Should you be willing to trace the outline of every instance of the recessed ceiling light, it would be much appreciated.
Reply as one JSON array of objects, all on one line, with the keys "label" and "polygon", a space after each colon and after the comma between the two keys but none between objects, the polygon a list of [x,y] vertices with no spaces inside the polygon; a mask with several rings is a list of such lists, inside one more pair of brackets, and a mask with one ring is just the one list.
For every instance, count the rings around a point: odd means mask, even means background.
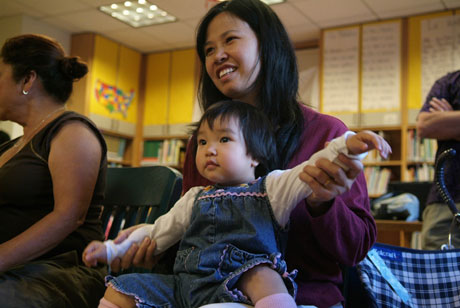
[{"label": "recessed ceiling light", "polygon": [[145,0],[139,0],[137,1],[127,1],[115,3],[110,5],[100,6],[99,10],[121,21],[126,23],[135,28],[153,25],[156,24],[173,22],[177,20],[176,17],[171,15],[157,6]]}]

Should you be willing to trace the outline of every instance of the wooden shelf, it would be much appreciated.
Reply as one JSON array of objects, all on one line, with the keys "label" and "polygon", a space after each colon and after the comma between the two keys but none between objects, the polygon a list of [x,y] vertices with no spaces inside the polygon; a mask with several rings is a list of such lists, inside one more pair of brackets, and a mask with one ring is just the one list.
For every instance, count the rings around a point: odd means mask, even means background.
[{"label": "wooden shelf", "polygon": [[117,160],[109,159],[106,161],[110,164],[117,164],[125,166],[131,166],[132,164],[132,162],[131,161],[123,160],[121,161]]},{"label": "wooden shelf", "polygon": [[189,136],[187,135],[166,135],[162,136],[158,136],[144,137],[144,141],[151,141],[160,140],[173,139],[188,140]]},{"label": "wooden shelf", "polygon": [[117,137],[127,139],[133,139],[134,137],[134,136],[110,130],[104,129],[100,129],[100,130],[102,134]]},{"label": "wooden shelf", "polygon": [[377,227],[377,242],[382,243],[404,247],[410,248],[411,244],[412,233],[421,231],[422,227],[422,222],[418,221],[414,222],[399,221],[393,220],[375,220]]},{"label": "wooden shelf", "polygon": [[434,161],[416,161],[408,160],[407,163],[407,165],[415,165],[424,164],[433,165],[435,164]]},{"label": "wooden shelf", "polygon": [[402,161],[398,160],[392,160],[388,161],[366,161],[364,162],[364,166],[400,166],[402,163]]},{"label": "wooden shelf", "polygon": [[143,153],[147,157],[141,159],[141,165],[165,165],[176,169],[182,172],[185,158],[185,150],[189,137],[186,135],[167,135],[169,136],[147,137],[144,138],[143,149]]},{"label": "wooden shelf", "polygon": [[353,127],[349,129],[356,132],[365,130],[376,131],[399,131],[401,130],[401,126],[376,126],[372,127]]}]

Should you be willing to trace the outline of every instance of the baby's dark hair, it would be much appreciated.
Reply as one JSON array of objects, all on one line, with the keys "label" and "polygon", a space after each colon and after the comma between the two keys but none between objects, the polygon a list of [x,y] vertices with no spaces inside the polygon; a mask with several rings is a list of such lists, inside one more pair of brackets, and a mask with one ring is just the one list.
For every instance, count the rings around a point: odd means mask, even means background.
[{"label": "baby's dark hair", "polygon": [[266,116],[254,106],[240,101],[232,100],[224,100],[216,103],[209,107],[202,116],[199,122],[194,124],[193,136],[196,136],[201,125],[205,120],[212,130],[215,122],[220,116],[220,122],[226,121],[232,118],[237,119],[244,138],[247,150],[247,154],[260,163],[256,168],[255,173],[255,177],[263,176],[277,167],[277,156],[276,143],[274,131],[270,122]]}]

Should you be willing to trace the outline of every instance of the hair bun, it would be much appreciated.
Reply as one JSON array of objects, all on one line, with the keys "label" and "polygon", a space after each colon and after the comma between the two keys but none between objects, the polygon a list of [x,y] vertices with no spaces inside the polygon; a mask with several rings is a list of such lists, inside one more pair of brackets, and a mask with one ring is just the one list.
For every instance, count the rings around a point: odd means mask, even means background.
[{"label": "hair bun", "polygon": [[60,60],[60,69],[64,76],[72,80],[76,80],[82,78],[88,71],[87,65],[84,62],[80,61],[80,57],[65,57]]}]

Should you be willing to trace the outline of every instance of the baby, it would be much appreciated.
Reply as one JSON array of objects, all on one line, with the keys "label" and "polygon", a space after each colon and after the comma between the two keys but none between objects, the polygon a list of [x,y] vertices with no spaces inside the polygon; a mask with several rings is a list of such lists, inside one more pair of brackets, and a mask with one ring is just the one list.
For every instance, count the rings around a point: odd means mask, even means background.
[{"label": "baby", "polygon": [[[223,101],[215,104],[205,112],[196,129],[197,140],[196,163],[199,173],[216,184],[208,187],[194,187],[181,198],[168,213],[160,217],[152,225],[144,225],[136,230],[122,243],[116,244],[112,241],[90,243],[83,253],[84,264],[94,266],[99,262],[110,264],[114,258],[123,256],[132,243],[139,243],[147,236],[156,242],[155,254],[159,254],[177,242],[181,241],[172,276],[152,274],[132,274],[108,278],[108,285],[122,294],[134,295],[135,301],[146,301],[154,305],[168,303],[174,307],[197,307],[209,303],[234,301],[254,304],[258,307],[296,307],[294,300],[296,289],[294,272],[289,273],[282,257],[282,240],[291,212],[297,204],[311,194],[311,188],[298,178],[305,165],[313,165],[320,158],[326,158],[339,164],[338,155],[342,153],[353,159],[363,159],[369,149],[376,148],[384,158],[392,151],[385,140],[373,132],[365,131],[357,133],[349,132],[329,143],[326,148],[313,155],[311,159],[289,170],[276,170],[263,177],[255,179],[255,169],[261,164],[270,166],[270,158],[276,151],[273,132],[267,119],[252,105],[235,101]],[[259,264],[267,264],[280,274],[284,284],[278,291],[261,298],[248,298],[249,290],[238,290],[237,281],[244,272]],[[139,293],[139,285],[149,290]],[[275,282],[267,281],[271,286]]]}]

